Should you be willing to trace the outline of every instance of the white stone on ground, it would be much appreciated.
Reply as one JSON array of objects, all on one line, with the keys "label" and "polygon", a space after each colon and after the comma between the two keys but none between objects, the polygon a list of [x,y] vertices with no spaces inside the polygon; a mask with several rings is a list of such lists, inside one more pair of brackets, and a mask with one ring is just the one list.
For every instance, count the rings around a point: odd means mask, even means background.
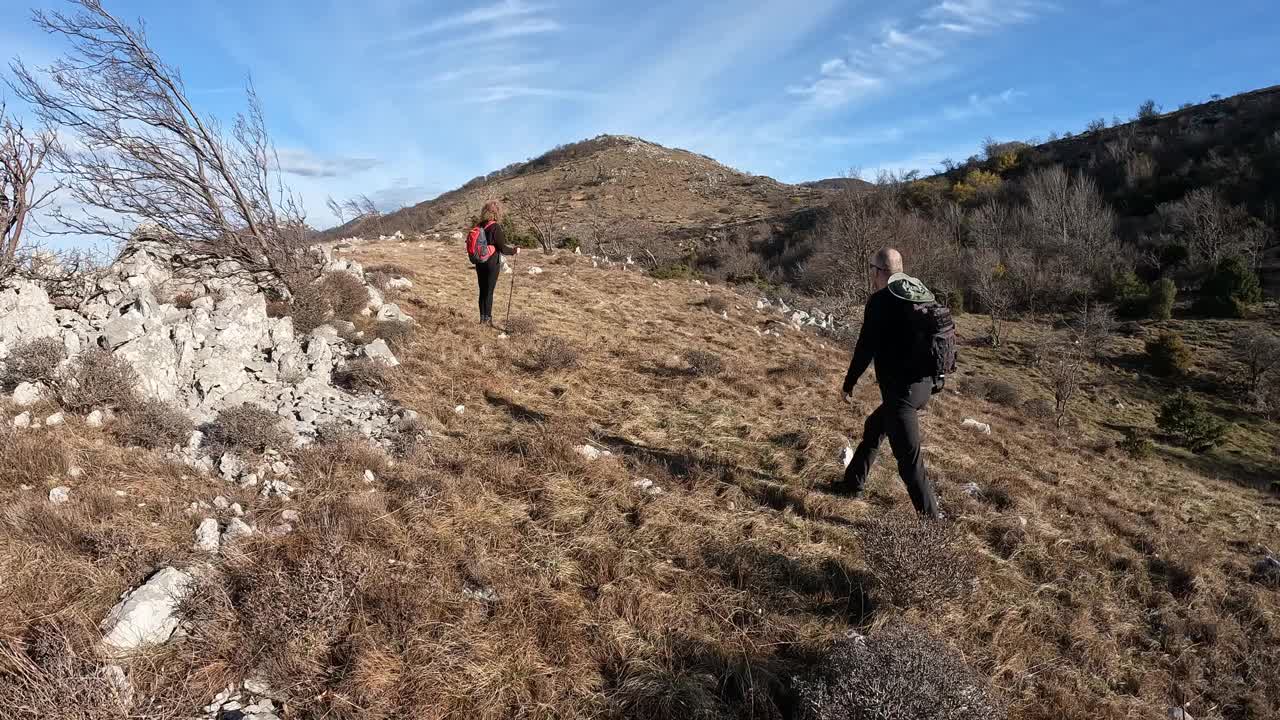
[{"label": "white stone on ground", "polygon": [[606,450],[602,450],[590,445],[575,446],[575,451],[580,455],[589,461],[593,461],[612,456],[612,453]]},{"label": "white stone on ground", "polygon": [[50,489],[48,497],[49,501],[54,504],[62,504],[70,501],[71,489],[66,486],[60,486]]},{"label": "white stone on ground", "polygon": [[73,466],[68,469],[67,474],[69,477],[74,479],[82,477],[84,473],[83,469],[78,466]]},{"label": "white stone on ground", "polygon": [[964,495],[976,498],[981,496],[981,488],[977,483],[971,482],[961,487],[961,491]]},{"label": "white stone on ground", "polygon": [[41,394],[41,390],[39,386],[30,382],[22,382],[17,385],[12,394],[12,401],[15,406],[20,407],[29,407],[39,401]]},{"label": "white stone on ground", "polygon": [[12,423],[13,427],[21,429],[30,428],[32,424],[32,420],[30,412],[23,412],[13,418]]},{"label": "white stone on ground", "polygon": [[455,414],[460,415],[465,414],[466,410],[465,405],[457,405],[454,409]]},{"label": "white stone on ground", "polygon": [[527,274],[532,275],[538,275],[544,272],[542,268],[537,266],[532,266],[527,270]]},{"label": "white stone on ground", "polygon": [[281,515],[281,517],[285,522],[295,523],[300,521],[300,513],[295,510],[284,510]]},{"label": "white stone on ground", "polygon": [[989,435],[993,433],[990,424],[980,422],[971,418],[967,418],[962,422],[962,427],[974,430],[976,432]]},{"label": "white stone on ground", "polygon": [[226,529],[223,533],[221,541],[224,546],[235,542],[253,534],[253,530],[249,525],[239,518],[233,518],[227,525]]},{"label": "white stone on ground", "polygon": [[380,338],[372,342],[361,347],[361,354],[365,357],[370,359],[379,361],[389,367],[397,367],[400,363],[390,349],[385,340]]},{"label": "white stone on ground", "polygon": [[45,425],[51,427],[59,426],[65,423],[65,416],[63,412],[57,412],[52,414],[45,419]]},{"label": "white stone on ground", "polygon": [[220,537],[218,521],[214,518],[204,518],[196,530],[193,549],[197,552],[216,554],[219,548]]},{"label": "white stone on ground", "polygon": [[104,413],[100,410],[94,410],[87,415],[85,422],[87,426],[97,428],[102,427],[104,420]]},{"label": "white stone on ground", "polygon": [[363,479],[365,483],[372,483],[376,481],[376,477],[372,470],[366,469],[363,474]]},{"label": "white stone on ground", "polygon": [[169,640],[180,623],[176,615],[176,607],[192,586],[193,578],[190,574],[172,567],[165,567],[153,575],[141,586],[125,594],[120,602],[110,610],[102,624],[103,631],[102,646],[109,656],[126,655],[145,646],[161,644]]}]

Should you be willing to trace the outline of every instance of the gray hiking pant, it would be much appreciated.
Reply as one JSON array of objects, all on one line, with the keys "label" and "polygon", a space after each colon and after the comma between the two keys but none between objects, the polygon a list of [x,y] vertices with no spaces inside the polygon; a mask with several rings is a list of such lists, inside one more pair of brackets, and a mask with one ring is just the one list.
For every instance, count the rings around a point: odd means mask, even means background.
[{"label": "gray hiking pant", "polygon": [[887,436],[898,467],[899,472],[917,512],[931,518],[937,516],[937,504],[933,486],[927,475],[922,456],[918,412],[926,406],[932,393],[933,383],[930,378],[910,385],[895,387],[881,387],[882,404],[866,419],[863,436],[846,471],[844,480],[847,487],[854,490],[862,490],[877,455],[882,440]]}]

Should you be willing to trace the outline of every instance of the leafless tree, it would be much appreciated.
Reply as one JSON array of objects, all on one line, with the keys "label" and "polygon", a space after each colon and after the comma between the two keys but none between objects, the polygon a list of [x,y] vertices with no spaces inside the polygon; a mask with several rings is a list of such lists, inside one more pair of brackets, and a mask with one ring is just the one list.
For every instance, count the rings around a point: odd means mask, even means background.
[{"label": "leafless tree", "polygon": [[1080,307],[1071,325],[1074,343],[1084,352],[1092,354],[1096,357],[1102,354],[1115,331],[1116,321],[1114,311],[1109,307],[1087,297],[1080,302]]},{"label": "leafless tree", "polygon": [[190,259],[235,260],[242,273],[269,274],[292,288],[311,279],[310,236],[299,201],[281,183],[277,156],[266,131],[261,104],[251,86],[247,91],[247,112],[238,115],[228,135],[214,118],[201,114],[190,101],[178,70],[164,63],[148,43],[143,27],[127,25],[106,11],[98,0],[69,0],[75,8],[71,13],[34,11],[36,26],[69,42],[68,52],[41,73],[16,60],[13,64],[13,87],[47,125],[66,128],[76,141],[56,145],[49,154],[54,168],[70,177],[70,196],[91,211],[85,216],[55,215],[67,231],[127,240],[140,222],[152,223],[157,239],[172,243]]},{"label": "leafless tree", "polygon": [[970,255],[970,262],[974,279],[973,289],[990,316],[991,344],[999,347],[1002,337],[1001,321],[1007,317],[1014,306],[1014,287],[1008,269],[996,253],[989,251],[977,251]]},{"label": "leafless tree", "polygon": [[349,216],[352,222],[360,221],[364,222],[373,221],[375,233],[383,234],[382,214],[373,200],[367,194],[362,194],[339,203],[339,207],[345,215]]},{"label": "leafless tree", "polygon": [[555,199],[541,199],[532,191],[522,191],[511,198],[509,202],[517,215],[529,223],[543,248],[544,252],[550,252],[554,249],[560,216],[560,208]]},{"label": "leafless tree", "polygon": [[24,236],[33,213],[44,207],[61,185],[57,182],[49,182],[46,187],[38,187],[37,182],[47,157],[57,146],[56,136],[51,130],[28,131],[21,121],[7,114],[4,104],[0,102],[0,278],[17,267],[26,240]]},{"label": "leafless tree", "polygon": [[1082,263],[1107,263],[1107,251],[1115,245],[1114,227],[1115,214],[1103,199],[1093,180],[1081,174],[1071,178],[1060,165],[1034,171],[1027,179],[1024,185],[1026,196],[1026,222],[1032,232],[1031,239],[1041,245],[1071,253]]},{"label": "leafless tree", "polygon": [[1239,332],[1233,340],[1233,356],[1246,368],[1249,392],[1256,392],[1265,376],[1280,367],[1280,338],[1264,327],[1249,327]]},{"label": "leafless tree", "polygon": [[1250,215],[1244,207],[1231,205],[1212,188],[1198,188],[1188,193],[1182,199],[1159,206],[1159,213],[1174,236],[1187,245],[1193,263],[1212,265],[1227,257],[1239,256],[1255,268],[1261,257],[1261,253],[1268,240],[1268,228]]},{"label": "leafless tree", "polygon": [[1047,370],[1048,379],[1055,398],[1055,417],[1057,427],[1062,428],[1068,416],[1070,404],[1078,393],[1085,374],[1085,364],[1081,355],[1068,348],[1061,348],[1048,363]]}]

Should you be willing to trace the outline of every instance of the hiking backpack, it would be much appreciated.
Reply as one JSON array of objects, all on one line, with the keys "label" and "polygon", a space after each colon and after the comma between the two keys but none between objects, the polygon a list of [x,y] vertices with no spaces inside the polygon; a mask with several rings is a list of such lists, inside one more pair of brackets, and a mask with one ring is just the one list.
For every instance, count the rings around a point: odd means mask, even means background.
[{"label": "hiking backpack", "polygon": [[475,265],[479,265],[489,260],[495,252],[494,248],[489,244],[486,230],[496,223],[492,221],[482,226],[478,225],[472,228],[466,237],[466,248],[469,259]]},{"label": "hiking backpack", "polygon": [[922,377],[933,377],[936,391],[943,387],[946,376],[955,372],[957,365],[957,343],[956,328],[951,312],[947,306],[932,302],[912,304],[910,315],[915,331],[915,345],[912,356],[917,363]]}]

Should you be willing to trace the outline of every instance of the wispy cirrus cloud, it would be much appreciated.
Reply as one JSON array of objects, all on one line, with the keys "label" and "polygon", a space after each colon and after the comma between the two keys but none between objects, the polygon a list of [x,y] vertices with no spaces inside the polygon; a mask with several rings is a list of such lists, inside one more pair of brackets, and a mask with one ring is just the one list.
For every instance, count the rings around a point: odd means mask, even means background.
[{"label": "wispy cirrus cloud", "polygon": [[471,28],[484,25],[496,25],[526,18],[542,12],[545,8],[519,0],[505,0],[492,5],[475,8],[427,23],[404,33],[403,37],[418,37],[461,28]]},{"label": "wispy cirrus cloud", "polygon": [[375,168],[383,163],[375,158],[356,157],[336,157],[328,158],[320,157],[304,149],[290,148],[282,148],[277,153],[281,172],[292,175],[311,178],[335,178],[346,177]]},{"label": "wispy cirrus cloud", "polygon": [[908,21],[896,20],[886,23],[870,42],[842,57],[828,59],[821,64],[817,75],[800,84],[788,87],[789,94],[806,98],[816,105],[827,108],[842,106],[883,90],[925,66],[945,64],[947,57],[967,39],[990,34],[1002,28],[1030,21],[1053,6],[1034,0],[945,0],[929,7]]},{"label": "wispy cirrus cloud", "polygon": [[952,105],[944,108],[942,114],[947,120],[956,121],[971,119],[977,117],[992,116],[999,109],[1014,105],[1020,99],[1026,97],[1026,93],[1012,89],[1007,89],[1002,92],[988,95],[971,94],[963,105]]}]

